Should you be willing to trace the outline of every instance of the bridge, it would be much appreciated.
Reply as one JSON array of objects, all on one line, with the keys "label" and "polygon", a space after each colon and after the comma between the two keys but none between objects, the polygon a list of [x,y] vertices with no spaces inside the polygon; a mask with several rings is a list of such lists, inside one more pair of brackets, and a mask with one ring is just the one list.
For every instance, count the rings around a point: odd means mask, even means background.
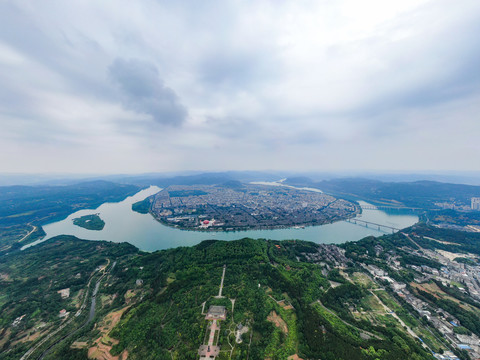
[{"label": "bridge", "polygon": [[370,227],[372,228],[377,227],[379,231],[385,231],[385,229],[387,229],[393,233],[397,231],[400,231],[401,229],[386,225],[376,223],[368,221],[357,219],[359,218],[354,218],[350,219],[344,220],[350,223],[355,224],[361,226]]},{"label": "bridge", "polygon": [[410,207],[392,206],[383,206],[365,205],[360,205],[361,209],[366,210],[413,210],[411,211],[420,210],[429,210],[427,209]]}]

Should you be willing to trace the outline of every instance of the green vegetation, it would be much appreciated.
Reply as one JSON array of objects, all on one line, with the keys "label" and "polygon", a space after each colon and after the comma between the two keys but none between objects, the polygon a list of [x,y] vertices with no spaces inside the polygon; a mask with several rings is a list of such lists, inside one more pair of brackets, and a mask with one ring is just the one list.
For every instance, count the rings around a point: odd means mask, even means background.
[{"label": "green vegetation", "polygon": [[151,208],[154,196],[150,196],[141,201],[132,204],[132,210],[139,213],[144,214],[148,214]]},{"label": "green vegetation", "polygon": [[21,224],[5,227],[0,227],[0,256],[5,253],[14,249],[18,249],[25,244],[32,242],[45,236],[45,232],[41,226],[35,226],[27,224]]},{"label": "green vegetation", "polygon": [[[0,265],[0,287],[0,333],[4,341],[0,350],[0,359],[18,359],[35,341],[27,341],[30,337],[34,338],[44,331],[53,331],[64,321],[59,316],[60,310],[65,309],[71,319],[82,304],[89,280],[96,281],[102,272],[99,267],[107,267],[111,274],[102,285],[101,292],[113,300],[113,294],[118,294],[113,301],[100,304],[97,308],[97,313],[103,314],[119,306],[124,302],[123,298],[128,289],[134,287],[136,275],[123,272],[125,261],[138,252],[134,246],[125,243],[120,244],[86,241],[69,236],[59,236],[21,252],[3,256]],[[82,315],[66,328],[65,332],[77,329],[86,318],[86,310]],[[68,288],[68,296],[60,292]],[[15,326],[15,320],[21,318]]]},{"label": "green vegetation", "polygon": [[285,323],[287,331],[286,331],[280,326],[276,326],[270,338],[270,342],[266,345],[264,356],[268,358],[277,359],[285,358],[290,355],[294,354],[298,352],[298,339],[297,318],[293,310],[285,310],[281,307],[276,305],[270,314],[276,315]]},{"label": "green vegetation", "polygon": [[[367,280],[358,274],[354,277],[360,282],[351,283],[336,270],[330,276],[338,280],[343,279],[343,284],[335,288],[331,288],[319,265],[297,260],[297,254],[316,251],[318,245],[300,241],[286,241],[280,242],[246,239],[228,242],[218,241],[205,241],[194,247],[173,249],[142,254],[130,245],[83,241],[70,237],[58,237],[23,252],[6,256],[7,261],[0,265],[0,273],[8,274],[0,291],[1,307],[0,332],[12,332],[3,349],[11,349],[10,353],[0,355],[0,359],[15,359],[35,342],[26,339],[40,330],[38,326],[44,322],[46,330],[51,330],[59,323],[58,310],[65,309],[71,314],[75,312],[90,279],[96,280],[105,270],[108,276],[103,277],[99,292],[96,321],[102,323],[115,311],[123,310],[123,318],[104,334],[98,326],[94,330],[91,324],[55,346],[46,358],[84,358],[87,347],[96,346],[95,340],[100,336],[112,355],[118,355],[127,349],[130,359],[197,359],[197,349],[205,337],[208,323],[202,313],[202,303],[227,306],[227,320],[220,322],[221,330],[217,336],[222,349],[218,359],[253,359],[284,359],[296,353],[302,358],[343,359],[431,359],[430,355],[398,325],[385,327],[383,323],[356,319],[351,312],[370,307],[362,300],[368,295],[373,308],[379,309],[363,284]],[[213,299],[217,293],[224,263],[227,265],[222,299]],[[243,334],[241,343],[235,342],[235,330],[239,324],[249,327],[247,333]],[[69,326],[70,330],[78,328],[85,319],[83,315]],[[62,299],[58,290],[70,288],[70,298]],[[75,341],[86,344],[84,348],[74,350],[70,346]],[[12,328],[12,321],[25,314],[18,327]],[[23,343],[17,341],[19,337],[27,340]],[[234,308],[230,299],[235,299]]]},{"label": "green vegetation", "polygon": [[56,221],[81,208],[96,207],[107,201],[113,202],[121,200],[139,190],[138,186],[117,184],[103,181],[95,181],[66,186],[42,186],[36,187],[18,186],[0,187],[0,225],[7,226],[24,223],[43,224],[47,222]]},{"label": "green vegetation", "polygon": [[478,336],[480,336],[480,314],[466,309],[456,302],[446,298],[439,298],[427,292],[417,289],[417,295],[421,298],[433,304],[437,307],[445,310],[452,315],[459,319],[465,328],[474,333]]},{"label": "green vegetation", "polygon": [[[404,290],[424,302],[433,317],[438,307],[461,324],[453,329],[456,335],[480,334],[480,306],[457,282],[446,283],[437,279],[415,280],[424,275],[419,269],[444,270],[443,266],[420,249],[453,248],[477,253],[480,242],[475,243],[475,234],[456,232],[457,238],[449,231],[420,224],[404,230],[408,237],[400,233],[342,244],[342,248],[299,241],[273,241],[244,239],[230,242],[210,240],[194,246],[144,253],[127,244],[85,241],[70,237],[58,237],[24,251],[4,255],[0,264],[0,333],[1,359],[17,359],[45,336],[69,321],[68,326],[36,350],[34,358],[48,346],[56,344],[44,359],[85,359],[88,349],[108,352],[112,355],[129,354],[128,359],[198,359],[197,350],[209,333],[205,312],[212,305],[226,306],[227,319],[219,322],[221,330],[214,335],[220,346],[219,359],[285,359],[296,354],[302,359],[355,360],[433,359],[429,349],[440,353],[452,348],[427,317],[422,315],[384,279],[376,278],[367,270],[368,266],[386,271],[392,280],[404,283]],[[89,306],[94,285],[100,283],[95,316],[92,322],[88,322],[87,310],[75,317],[82,304]],[[226,269],[223,292],[224,298],[216,298],[224,264]],[[249,329],[240,335],[242,342],[236,342],[236,331],[241,325]],[[64,320],[58,316],[61,309],[71,314]],[[456,351],[462,359],[468,359],[468,354]],[[393,260],[397,263],[395,269],[390,266]]]},{"label": "green vegetation", "polygon": [[[480,250],[480,234],[438,228],[421,223],[395,234],[368,238],[338,246],[320,245],[302,241],[272,241],[245,239],[229,242],[209,240],[195,246],[145,253],[128,244],[87,241],[68,236],[60,236],[23,251],[12,251],[44,234],[40,225],[61,218],[78,209],[120,199],[139,189],[134,187],[100,182],[65,187],[18,187],[0,188],[0,256],[0,360],[19,359],[28,349],[33,349],[32,360],[51,346],[44,359],[86,359],[89,349],[99,353],[98,358],[128,353],[128,359],[198,359],[198,349],[209,333],[209,323],[204,316],[210,305],[225,306],[227,314],[215,336],[220,346],[219,359],[286,359],[295,354],[304,359],[357,360],[433,359],[430,350],[440,353],[453,347],[433,323],[440,318],[447,327],[450,321],[458,322],[459,326],[450,326],[451,336],[480,334],[480,305],[472,294],[468,279],[456,276],[446,280],[447,274],[473,273]],[[452,189],[461,201],[478,189],[426,183],[380,185],[365,182],[350,193],[369,193],[375,200],[414,206],[430,206]],[[436,221],[474,223],[476,216],[438,211]],[[101,229],[105,224],[96,214],[73,219],[76,225],[91,229]],[[134,212],[147,213],[152,209],[153,196],[132,205]],[[442,250],[457,254],[454,264],[430,250]],[[188,190],[170,191],[171,198],[203,194]],[[216,298],[224,264],[226,272],[222,298]],[[224,185],[242,192],[241,183],[231,182]],[[461,359],[469,359],[468,352],[454,349]],[[95,302],[94,312],[89,320],[89,308]],[[94,299],[92,294],[98,283],[98,293]],[[438,196],[428,198],[433,188]],[[418,191],[426,191],[426,197],[419,196]],[[236,333],[238,329],[247,329],[241,334]],[[437,314],[440,307],[445,315]]]},{"label": "green vegetation", "polygon": [[[480,186],[444,183],[431,181],[397,182],[384,182],[376,180],[357,178],[345,178],[326,180],[319,182],[313,182],[306,179],[301,179],[297,178],[292,183],[298,186],[304,186],[315,187],[332,194],[340,196],[347,199],[360,199],[376,203],[380,205],[401,206],[415,207],[427,209],[436,208],[435,202],[454,202],[459,205],[469,205],[471,197],[476,197],[480,196]],[[290,183],[288,179],[285,183]]]},{"label": "green vegetation", "polygon": [[432,260],[428,258],[415,255],[408,254],[404,254],[400,259],[400,263],[405,266],[408,265],[422,266],[423,265],[428,266],[432,268],[439,269],[443,266],[442,265],[436,261]]},{"label": "green vegetation", "polygon": [[477,266],[478,264],[478,262],[474,259],[466,258],[462,257],[458,257],[453,260],[459,263],[463,263],[467,265],[473,266]]},{"label": "green vegetation", "polygon": [[[316,265],[295,261],[294,255],[297,242],[283,242],[279,250],[273,242],[245,239],[232,242],[206,241],[195,247],[170,250],[151,254],[141,257],[146,270],[150,268],[148,264],[158,264],[157,271],[163,274],[152,291],[152,297],[128,314],[114,330],[111,336],[121,341],[111,350],[115,355],[127,349],[132,359],[142,358],[169,359],[194,359],[205,332],[205,322],[200,314],[201,304],[216,293],[223,263],[227,264],[224,293],[228,299],[236,299],[234,314],[228,313],[226,324],[230,322],[252,324],[252,344],[235,344],[232,358],[240,358],[248,352],[251,358],[262,358],[283,359],[296,353],[307,358],[317,357],[322,350],[313,333],[323,332],[322,325],[328,338],[329,359],[369,359],[372,352],[363,353],[359,347],[368,348],[373,345],[375,353],[383,359],[406,357],[414,351],[418,359],[430,357],[400,329],[392,332],[380,327],[373,328],[368,322],[358,323],[353,319],[348,319],[357,326],[383,334],[385,339],[392,335],[401,346],[385,340],[363,340],[356,329],[344,324],[338,316],[347,317],[349,305],[358,303],[365,292],[360,286],[349,284],[325,291],[320,288],[330,289],[328,283]],[[284,323],[288,331],[268,320],[273,313]],[[328,311],[314,302],[321,298],[332,311]],[[168,284],[167,277],[173,274],[176,279]],[[291,304],[293,308],[286,309],[279,304]],[[220,341],[225,341],[225,335],[220,335]],[[305,246],[304,242],[298,242],[299,247]],[[157,334],[153,343],[151,334]],[[332,310],[339,314],[333,316]]]},{"label": "green vegetation", "polygon": [[86,215],[79,218],[77,218],[73,219],[73,224],[89,230],[101,230],[105,227],[105,222],[102,220],[98,214],[93,214],[89,215]]},{"label": "green vegetation", "polygon": [[[19,248],[41,236],[43,230],[40,230],[40,226],[45,224],[63,219],[77,210],[97,207],[106,201],[113,202],[122,200],[126,197],[140,191],[139,187],[132,185],[117,184],[104,181],[94,181],[65,186],[10,186],[0,187],[0,255]],[[34,226],[39,228],[38,232],[24,239]]]},{"label": "green vegetation", "polygon": [[339,269],[335,268],[329,272],[327,277],[328,279],[329,280],[340,283],[345,283],[346,281],[346,280],[340,273]]},{"label": "green vegetation", "polygon": [[464,335],[471,335],[471,330],[470,332],[467,328],[460,326],[453,328],[454,333]]},{"label": "green vegetation", "polygon": [[456,225],[460,226],[473,225],[480,225],[480,212],[476,211],[470,212],[462,212],[454,210],[450,210],[434,211],[430,211],[426,215],[431,222],[436,223],[444,223]]},{"label": "green vegetation", "polygon": [[[411,228],[410,232],[415,236],[415,241],[424,248],[431,249],[438,249],[456,253],[464,252],[465,253],[471,253],[480,255],[480,233],[462,232],[449,229],[438,228],[429,226],[423,223],[419,223]],[[431,240],[433,239],[437,239],[441,241]]]}]

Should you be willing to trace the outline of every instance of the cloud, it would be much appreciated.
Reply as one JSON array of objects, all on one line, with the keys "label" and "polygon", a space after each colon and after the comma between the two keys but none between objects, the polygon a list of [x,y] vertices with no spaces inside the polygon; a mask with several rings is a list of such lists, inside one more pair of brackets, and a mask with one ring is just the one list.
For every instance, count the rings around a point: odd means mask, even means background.
[{"label": "cloud", "polygon": [[185,120],[187,116],[187,109],[180,103],[180,99],[173,90],[165,86],[155,65],[149,62],[136,59],[127,59],[117,58],[113,62],[108,69],[109,78],[117,85],[120,90],[122,97],[122,104],[128,109],[138,113],[151,115],[155,122],[159,124],[177,126],[181,125]]},{"label": "cloud", "polygon": [[251,1],[175,2],[159,0],[139,2],[119,0],[115,3],[90,0],[0,2],[0,135],[0,163],[5,171],[41,171],[47,158],[52,169],[59,171],[108,171],[114,172],[196,169],[207,167],[218,169],[239,168],[353,168],[401,166],[412,169],[426,167],[480,169],[465,154],[480,153],[478,114],[480,110],[480,43],[477,39],[480,28],[480,2],[476,0],[458,0],[453,7],[450,0],[407,0],[392,2],[381,0],[295,1]]}]

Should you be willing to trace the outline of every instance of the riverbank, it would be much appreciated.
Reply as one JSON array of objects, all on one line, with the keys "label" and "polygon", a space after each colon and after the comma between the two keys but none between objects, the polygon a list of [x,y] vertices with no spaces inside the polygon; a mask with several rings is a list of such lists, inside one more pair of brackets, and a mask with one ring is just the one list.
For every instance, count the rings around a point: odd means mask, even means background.
[{"label": "riverbank", "polygon": [[183,227],[164,220],[155,216],[155,214],[150,211],[148,213],[158,222],[163,225],[171,228],[180,230],[185,231],[189,231],[211,233],[225,233],[232,232],[255,231],[270,230],[289,229],[293,229],[297,230],[302,229],[309,227],[320,226],[336,223],[337,222],[345,221],[356,218],[361,213],[361,209],[359,206],[357,210],[348,217],[339,217],[338,219],[323,221],[325,222],[311,223],[304,223],[298,224],[294,223],[290,225],[263,226],[241,227],[218,227],[214,226],[206,227]]},{"label": "riverbank", "polygon": [[[149,214],[142,214],[132,211],[132,204],[142,200],[160,191],[158,187],[152,186],[118,203],[106,203],[95,209],[82,210],[70,215],[67,219],[44,226],[46,236],[40,240],[28,245],[32,246],[55,236],[66,234],[89,240],[103,240],[115,242],[128,242],[143,251],[149,252],[182,246],[193,246],[204,240],[216,239],[221,240],[235,240],[245,238],[280,240],[295,239],[327,244],[331,243],[336,244],[358,240],[368,236],[380,236],[388,233],[377,228],[357,225],[343,221],[317,226],[308,226],[304,228],[288,228],[234,231],[205,231],[183,230],[161,224]],[[384,210],[366,210],[356,216],[364,220],[401,229],[412,225],[418,221],[418,217],[410,212],[403,214],[397,211],[390,213]],[[105,221],[105,228],[100,231],[91,231],[73,225],[72,219],[96,213]],[[359,201],[361,206],[370,204]]]}]

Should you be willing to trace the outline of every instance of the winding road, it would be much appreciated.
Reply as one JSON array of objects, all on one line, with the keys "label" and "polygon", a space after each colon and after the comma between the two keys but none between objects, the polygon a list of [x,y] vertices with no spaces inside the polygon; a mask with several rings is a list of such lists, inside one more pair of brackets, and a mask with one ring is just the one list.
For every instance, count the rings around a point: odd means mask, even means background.
[{"label": "winding road", "polygon": [[[91,304],[88,318],[80,327],[74,330],[57,340],[45,350],[42,353],[37,359],[41,360],[59,343],[69,337],[80,331],[92,321],[95,315],[96,298],[101,282],[107,273],[106,269],[110,263],[110,259],[107,259],[108,263],[103,269],[103,273],[96,283],[91,298]],[[81,314],[86,307],[88,299],[88,294],[91,282],[97,270],[95,270],[90,277],[86,287],[86,293],[82,304],[80,308],[76,313],[76,314],[54,331],[50,333],[37,344],[26,352],[19,360],[25,360],[29,359],[31,355],[53,337],[74,321],[74,319],[81,315]],[[113,269],[117,262],[114,262],[111,269]]]}]

